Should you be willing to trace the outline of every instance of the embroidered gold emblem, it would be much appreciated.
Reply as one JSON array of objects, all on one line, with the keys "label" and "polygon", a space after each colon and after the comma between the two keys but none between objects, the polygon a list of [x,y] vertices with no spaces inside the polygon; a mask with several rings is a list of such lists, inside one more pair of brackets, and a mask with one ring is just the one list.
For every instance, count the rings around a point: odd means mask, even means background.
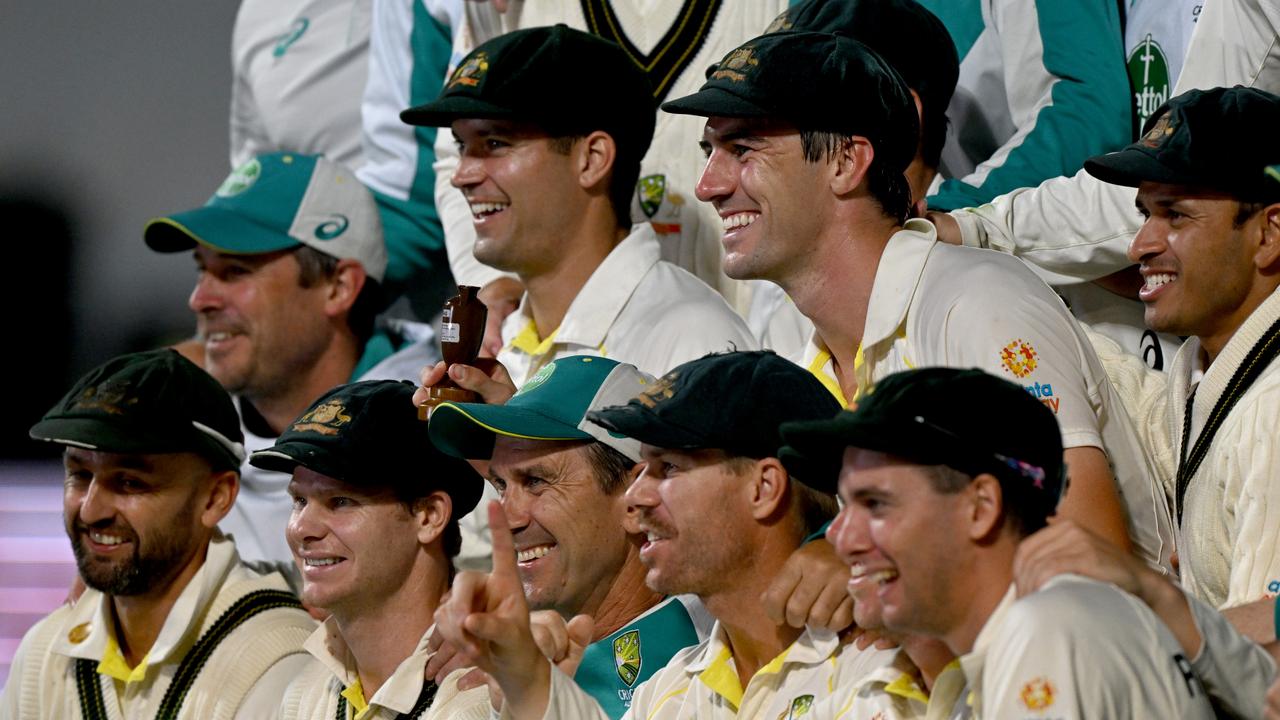
[{"label": "embroidered gold emblem", "polygon": [[342,426],[351,421],[351,416],[346,414],[343,402],[337,399],[328,401],[306,413],[293,425],[292,430],[299,432],[307,431],[314,432],[324,435],[336,435]]},{"label": "embroidered gold emblem", "polygon": [[90,623],[86,622],[73,627],[68,634],[68,640],[74,644],[79,644],[84,642],[90,635]]},{"label": "embroidered gold emblem", "polygon": [[456,69],[449,82],[448,87],[452,88],[458,85],[470,87],[476,87],[483,78],[489,68],[486,52],[481,51],[475,53],[464,63]]},{"label": "embroidered gold emblem", "polygon": [[727,79],[737,83],[746,80],[746,72],[760,63],[753,55],[754,47],[749,45],[734,50],[721,62],[717,70],[711,74],[711,79]]}]

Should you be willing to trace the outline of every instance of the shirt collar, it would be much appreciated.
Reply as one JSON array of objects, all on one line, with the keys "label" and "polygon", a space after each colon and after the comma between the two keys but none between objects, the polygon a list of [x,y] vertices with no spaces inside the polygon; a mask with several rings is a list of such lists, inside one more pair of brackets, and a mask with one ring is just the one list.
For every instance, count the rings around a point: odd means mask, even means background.
[{"label": "shirt collar", "polygon": [[546,338],[539,337],[527,305],[527,294],[522,300],[511,344],[527,354],[538,355],[547,353],[552,342],[598,348],[645,275],[660,260],[660,249],[656,234],[647,222],[634,227],[631,233],[609,253],[588,279],[571,303],[559,327]]},{"label": "shirt collar", "polygon": [[[406,713],[412,709],[422,692],[425,666],[433,654],[427,651],[427,644],[434,625],[423,634],[413,652],[398,665],[393,673],[369,700],[368,705],[384,707],[395,713]],[[304,643],[304,649],[325,666],[344,687],[353,687],[358,681],[357,667],[335,619],[331,616],[324,621]]]},{"label": "shirt collar", "polygon": [[[239,560],[233,542],[219,534],[209,544],[204,562],[183,590],[168,614],[154,644],[139,667],[143,665],[150,667],[180,660],[172,655],[191,634],[200,632],[200,619],[218,593],[228,573]],[[110,657],[109,650],[114,648],[118,657],[119,650],[115,637],[114,610],[106,595],[88,588],[76,603],[52,647],[52,652],[66,656],[100,661],[100,671],[116,676],[123,673],[123,659]]]},{"label": "shirt collar", "polygon": [[976,638],[972,650],[959,659],[967,681],[971,688],[979,687],[986,656],[995,635],[1007,616],[1015,599],[1015,586],[1011,583],[1003,598],[986,622]]},{"label": "shirt collar", "polygon": [[874,281],[861,344],[863,348],[873,347],[884,340],[895,335],[905,319],[920,282],[928,257],[937,241],[935,227],[928,221],[916,218],[906,221],[903,229],[893,234],[881,256]]},{"label": "shirt collar", "polygon": [[[739,707],[744,691],[732,662],[732,653],[729,646],[727,634],[721,623],[717,620],[703,649],[684,670],[690,676],[696,675],[703,684]],[[788,665],[815,665],[826,661],[838,650],[839,637],[829,630],[807,627],[800,636],[780,654],[759,670],[753,678],[772,673],[780,673]]]}]

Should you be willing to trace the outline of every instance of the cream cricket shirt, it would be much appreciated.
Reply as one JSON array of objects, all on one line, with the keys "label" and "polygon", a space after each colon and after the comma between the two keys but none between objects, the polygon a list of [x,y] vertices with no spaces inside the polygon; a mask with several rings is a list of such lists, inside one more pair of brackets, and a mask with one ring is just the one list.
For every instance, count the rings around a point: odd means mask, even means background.
[{"label": "cream cricket shirt", "polygon": [[541,338],[525,302],[505,320],[502,334],[505,346],[497,357],[520,388],[538,369],[555,359],[571,355],[601,356],[636,365],[642,371],[661,376],[677,365],[713,352],[756,349],[757,342],[743,321],[714,290],[684,270],[661,260],[657,237],[648,225],[639,225],[603,260],[571,303],[558,329]]},{"label": "cream cricket shirt", "polygon": [[[115,638],[115,617],[106,595],[88,589],[74,605],[60,607],[30,630],[18,649],[0,705],[0,718],[87,718],[82,712],[82,691],[77,682],[76,667],[78,659],[96,662],[95,680],[101,693],[105,717],[120,720],[155,718],[179,667],[199,636],[241,597],[258,590],[288,590],[285,581],[277,574],[262,576],[241,565],[232,540],[220,538],[210,543],[205,561],[175,602],[146,658],[130,669]],[[205,662],[186,696],[176,717],[196,720],[273,719],[287,684],[309,662],[301,646],[316,624],[302,609],[276,608],[251,617],[225,637]]]},{"label": "cream cricket shirt", "polygon": [[1068,574],[1055,578],[1038,591],[1016,601],[1012,586],[979,634],[972,651],[961,658],[975,717],[986,719],[1021,718],[1153,718],[1215,718],[1205,688],[1175,638],[1156,615],[1138,599],[1111,585]]},{"label": "cream cricket shirt", "polygon": [[[280,719],[285,720],[335,720],[341,702],[348,708],[344,717],[354,720],[391,720],[414,709],[423,691],[425,667],[433,654],[427,650],[428,629],[411,655],[403,660],[392,674],[366,703],[355,664],[335,620],[329,618],[306,640],[305,647],[314,659],[289,686],[280,707]],[[457,680],[470,669],[466,668],[451,672],[437,691],[429,709],[412,717],[422,720],[431,719],[484,720],[489,717],[490,707],[487,688],[483,687],[461,692],[457,688]]]},{"label": "cream cricket shirt", "polygon": [[814,707],[811,716],[817,720],[909,720],[925,718],[929,703],[929,696],[916,668],[904,651],[897,650],[891,663],[873,670],[858,682],[837,688],[835,693]]},{"label": "cream cricket shirt", "polygon": [[[1008,255],[938,243],[933,225],[923,220],[911,220],[890,239],[880,261],[869,304],[862,345],[856,352],[855,369],[859,394],[888,374],[917,367],[942,366],[962,368],[976,367],[1018,384],[1055,413],[1061,429],[1064,448],[1099,446],[1107,453],[1129,518],[1129,531],[1139,555],[1153,565],[1168,567],[1174,528],[1155,467],[1087,338],[1057,296],[1022,263]],[[844,405],[857,398],[844,398],[836,378],[830,354],[815,334],[800,364],[810,370]]]},{"label": "cream cricket shirt", "polygon": [[[739,718],[792,720],[808,715],[815,705],[838,689],[858,682],[869,673],[893,660],[894,651],[860,650],[853,643],[842,645],[835,634],[825,630],[806,629],[795,642],[753,676],[745,689],[741,686],[723,627],[717,622],[708,640],[682,651],[636,690],[625,718],[643,720]],[[553,669],[550,699],[545,718],[603,719],[608,717],[594,699],[565,675]]]}]

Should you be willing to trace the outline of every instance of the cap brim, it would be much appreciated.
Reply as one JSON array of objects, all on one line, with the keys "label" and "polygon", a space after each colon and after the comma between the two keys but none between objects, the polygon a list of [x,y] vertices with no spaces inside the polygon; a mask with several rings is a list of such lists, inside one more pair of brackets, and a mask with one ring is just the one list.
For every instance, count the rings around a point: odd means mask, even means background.
[{"label": "cap brim", "polygon": [[690,95],[663,103],[660,109],[671,114],[681,114],[708,117],[766,117],[772,115],[768,111],[722,88],[708,87]]},{"label": "cap brim", "polygon": [[701,449],[711,447],[700,432],[668,422],[660,418],[651,410],[635,403],[606,408],[588,413],[585,419],[612,432],[620,434],[644,444],[660,448],[677,449]]},{"label": "cap brim", "polygon": [[473,403],[442,403],[432,411],[429,429],[430,439],[440,451],[457,458],[466,459],[489,459],[492,455],[495,435],[525,439],[549,441],[577,440],[594,441],[598,439],[584,431],[527,408]]},{"label": "cap brim", "polygon": [[1197,179],[1187,176],[1160,162],[1153,156],[1136,148],[1130,147],[1122,150],[1086,160],[1084,166],[1089,173],[1100,180],[1110,184],[1137,188],[1142,182],[1147,181],[1176,184],[1197,184]]},{"label": "cap brim", "polygon": [[237,213],[218,207],[207,206],[190,211],[149,220],[144,230],[144,240],[152,250],[163,253],[178,252],[192,249],[198,243],[228,254],[260,254],[297,247],[301,244],[296,239],[252,221]]},{"label": "cap brim", "polygon": [[501,119],[514,117],[514,112],[510,109],[472,97],[462,96],[449,96],[439,98],[429,103],[404,110],[400,114],[401,121],[409,125],[433,127],[446,127],[456,120],[470,118]]},{"label": "cap brim", "polygon": [[785,422],[779,429],[786,446],[779,455],[787,469],[807,485],[826,492],[835,492],[845,449],[856,448],[881,452],[924,464],[935,464],[943,462],[946,438],[928,437],[926,431],[918,426],[903,427],[884,418],[872,416],[862,416],[846,410],[827,420]]},{"label": "cap brim", "polygon": [[156,454],[192,452],[212,461],[223,462],[230,467],[239,469],[243,455],[237,457],[236,453],[205,432],[194,428],[189,436],[183,437],[181,432],[166,436],[158,435],[122,421],[106,422],[98,418],[72,417],[45,418],[30,428],[29,435],[34,439],[65,445],[122,454]]}]

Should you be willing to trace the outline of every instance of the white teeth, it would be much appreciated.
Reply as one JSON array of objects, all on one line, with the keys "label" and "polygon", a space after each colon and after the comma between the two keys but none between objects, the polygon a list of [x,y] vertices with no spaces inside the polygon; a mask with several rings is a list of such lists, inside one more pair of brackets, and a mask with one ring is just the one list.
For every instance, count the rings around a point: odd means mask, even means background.
[{"label": "white teeth", "polygon": [[1161,273],[1159,274],[1153,274],[1145,276],[1145,288],[1155,288],[1171,282],[1177,277],[1173,274]]},{"label": "white teeth", "polygon": [[850,574],[853,579],[861,579],[866,573],[866,567],[860,563],[853,563],[850,567]]},{"label": "white teeth", "polygon": [[343,560],[339,558],[308,558],[304,560],[305,565],[310,566],[327,566],[337,564]]},{"label": "white teeth", "polygon": [[551,548],[548,544],[538,546],[519,551],[517,554],[517,562],[526,562],[543,557],[548,554]]},{"label": "white teeth", "polygon": [[732,229],[749,225],[755,221],[759,215],[758,213],[738,213],[722,218],[723,230],[727,231]]},{"label": "white teeth", "polygon": [[125,542],[124,538],[116,536],[103,534],[94,532],[90,532],[90,537],[94,542],[105,545],[117,545]]},{"label": "white teeth", "polygon": [[210,341],[221,341],[229,339],[231,337],[231,333],[227,332],[215,332],[206,334],[206,339]]},{"label": "white teeth", "polygon": [[503,210],[509,206],[509,203],[483,202],[485,203],[471,203],[470,208],[474,217],[479,217],[497,212]]},{"label": "white teeth", "polygon": [[880,584],[883,584],[897,578],[899,574],[895,571],[890,569],[886,569],[871,574],[869,577],[869,581]]}]

